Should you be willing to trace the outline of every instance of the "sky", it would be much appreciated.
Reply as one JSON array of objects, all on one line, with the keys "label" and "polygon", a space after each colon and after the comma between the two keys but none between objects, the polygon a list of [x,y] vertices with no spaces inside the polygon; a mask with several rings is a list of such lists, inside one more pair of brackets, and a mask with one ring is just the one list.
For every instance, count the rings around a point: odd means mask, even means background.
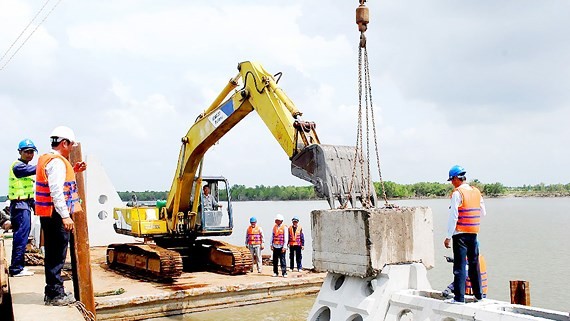
[{"label": "sky", "polygon": [[[303,119],[316,122],[322,144],[355,145],[358,101],[357,68],[359,34],[354,18],[358,1],[337,0],[211,1],[139,0],[61,1],[38,28],[38,24],[58,2],[51,0],[0,63],[0,68],[32,30],[36,30],[0,72],[0,167],[0,181],[7,182],[8,168],[18,156],[17,143],[24,138],[33,139],[41,153],[49,151],[49,133],[58,125],[73,127],[83,152],[99,158],[117,190],[169,190],[175,170],[181,140],[198,116],[236,73],[240,61],[259,61],[270,73],[284,72],[279,84],[303,114]],[[513,0],[497,1],[435,0],[415,1],[389,0],[367,2],[371,20],[367,33],[372,89],[383,179],[400,183],[445,182],[449,168],[458,163],[466,168],[468,177],[485,183],[500,182],[507,185],[570,183],[570,134],[570,2]],[[290,174],[290,161],[258,116],[253,112],[217,143],[205,156],[204,175],[224,175],[232,185],[307,185]],[[4,55],[45,2],[34,0],[0,0],[0,55]],[[7,184],[0,184],[0,196],[7,193]]]}]

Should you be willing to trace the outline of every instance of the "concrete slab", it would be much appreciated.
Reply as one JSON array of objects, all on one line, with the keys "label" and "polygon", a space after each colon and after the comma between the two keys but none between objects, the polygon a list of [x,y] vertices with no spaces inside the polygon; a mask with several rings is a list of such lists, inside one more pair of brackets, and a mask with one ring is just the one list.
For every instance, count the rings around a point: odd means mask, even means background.
[{"label": "concrete slab", "polygon": [[313,244],[313,264],[316,271],[338,273],[350,276],[367,277],[376,275],[387,264],[397,264],[413,262],[421,262],[428,268],[434,267],[433,222],[431,209],[427,207],[402,207],[393,209],[352,209],[316,210],[311,213]]}]

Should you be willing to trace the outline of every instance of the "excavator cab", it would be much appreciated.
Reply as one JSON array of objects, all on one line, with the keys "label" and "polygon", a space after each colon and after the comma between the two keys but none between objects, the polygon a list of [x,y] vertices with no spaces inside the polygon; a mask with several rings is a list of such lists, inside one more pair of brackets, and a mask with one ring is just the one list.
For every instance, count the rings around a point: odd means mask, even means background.
[{"label": "excavator cab", "polygon": [[197,234],[200,236],[217,235],[215,236],[232,234],[233,222],[231,199],[228,181],[223,177],[202,177],[201,182],[200,196],[199,198],[200,204],[198,208],[198,219],[196,223],[197,227]]}]

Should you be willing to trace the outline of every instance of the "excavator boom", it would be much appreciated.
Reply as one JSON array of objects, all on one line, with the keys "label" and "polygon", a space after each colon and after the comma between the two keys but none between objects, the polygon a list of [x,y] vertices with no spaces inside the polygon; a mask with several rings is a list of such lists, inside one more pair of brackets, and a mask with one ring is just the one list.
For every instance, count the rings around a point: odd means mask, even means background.
[{"label": "excavator boom", "polygon": [[[232,78],[213,103],[199,117],[183,139],[175,177],[167,200],[166,211],[173,214],[180,212],[184,213],[192,210],[189,195],[193,195],[192,186],[205,152],[247,115],[255,110],[292,162],[291,166],[292,174],[313,184],[317,193],[327,199],[331,208],[335,208],[335,200],[343,204],[348,200],[353,204],[364,195],[363,191],[373,190],[372,183],[364,180],[360,166],[354,166],[356,151],[355,147],[345,146],[321,145],[315,129],[315,124],[301,120],[301,113],[277,84],[273,75],[267,72],[260,64],[246,61],[238,65],[238,75]],[[176,222],[176,215],[172,215],[173,221],[168,225],[173,229]],[[242,87],[232,92],[239,84],[240,78],[243,83]],[[372,193],[373,203],[376,204],[375,193]]]}]

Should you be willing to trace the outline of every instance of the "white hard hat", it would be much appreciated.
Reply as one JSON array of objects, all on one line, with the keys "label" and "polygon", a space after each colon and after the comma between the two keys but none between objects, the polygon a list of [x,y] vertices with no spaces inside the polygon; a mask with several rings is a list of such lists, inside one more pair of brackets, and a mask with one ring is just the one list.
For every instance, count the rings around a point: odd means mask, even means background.
[{"label": "white hard hat", "polygon": [[275,220],[278,220],[283,221],[284,219],[283,215],[279,214],[277,214],[275,218]]},{"label": "white hard hat", "polygon": [[75,135],[72,129],[66,126],[57,126],[52,132],[50,136],[51,138],[56,137],[69,140],[75,146],[77,145]]}]

